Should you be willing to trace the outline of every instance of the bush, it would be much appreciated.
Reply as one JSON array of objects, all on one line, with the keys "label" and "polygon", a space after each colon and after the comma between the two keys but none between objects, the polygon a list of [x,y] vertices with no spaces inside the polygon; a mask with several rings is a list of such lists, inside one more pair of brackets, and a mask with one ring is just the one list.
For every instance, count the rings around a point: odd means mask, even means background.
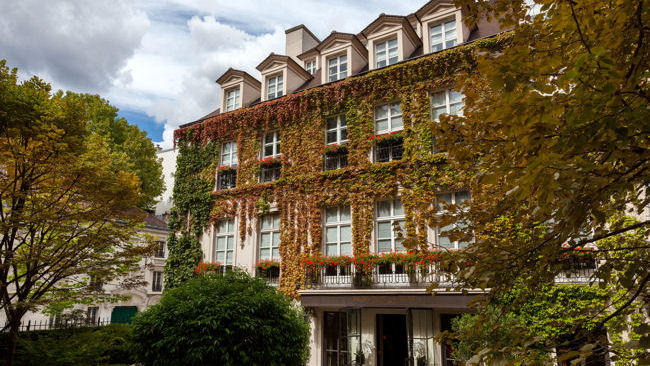
[{"label": "bush", "polygon": [[[130,326],[115,324],[106,326],[87,328],[76,328],[36,331],[20,333],[15,361],[15,366],[32,366],[43,365],[60,366],[124,364],[132,364],[134,360],[131,355],[130,351],[131,331]],[[6,344],[6,335],[0,338],[2,345]],[[5,364],[0,359],[0,365]]]},{"label": "bush", "polygon": [[134,346],[139,361],[147,365],[304,365],[308,352],[309,326],[298,309],[292,304],[292,300],[258,279],[241,272],[222,274],[209,274],[192,279],[176,288],[165,291],[160,303],[137,315],[133,320]]}]

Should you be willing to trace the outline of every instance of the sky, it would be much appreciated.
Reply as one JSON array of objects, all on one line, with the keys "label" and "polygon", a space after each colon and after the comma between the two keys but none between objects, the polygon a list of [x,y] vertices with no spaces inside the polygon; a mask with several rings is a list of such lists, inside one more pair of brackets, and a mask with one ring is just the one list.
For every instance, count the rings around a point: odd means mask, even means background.
[{"label": "sky", "polygon": [[196,120],[217,108],[221,92],[215,80],[230,67],[244,70],[259,79],[261,74],[254,68],[271,52],[283,54],[285,46],[285,29],[304,23],[321,41],[333,31],[358,33],[381,13],[407,15],[422,6],[427,0],[287,0],[269,1],[225,0],[0,0],[0,59],[6,59],[9,67],[18,67],[22,80],[36,75],[52,84],[53,88],[101,95],[120,109],[119,114],[148,133],[154,142],[165,148],[171,148],[173,132],[179,125]]}]

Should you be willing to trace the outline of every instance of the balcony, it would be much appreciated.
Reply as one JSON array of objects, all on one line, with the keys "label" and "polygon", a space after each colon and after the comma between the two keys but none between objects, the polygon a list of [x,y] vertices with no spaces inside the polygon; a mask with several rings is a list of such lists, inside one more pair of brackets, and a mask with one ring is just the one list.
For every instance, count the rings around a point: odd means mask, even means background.
[{"label": "balcony", "polygon": [[218,171],[217,184],[217,190],[231,189],[236,187],[236,183],[237,171],[232,168],[228,169],[225,169],[219,172]]},{"label": "balcony", "polygon": [[263,279],[268,285],[275,287],[279,286],[280,272],[280,267],[272,267],[265,270],[260,268],[256,268],[256,272],[255,277]]},{"label": "balcony", "polygon": [[374,264],[369,272],[357,269],[354,263],[340,265],[328,266],[318,269],[305,269],[304,289],[310,289],[377,288],[425,288],[433,283],[437,283],[439,287],[454,287],[455,283],[453,274],[445,271],[435,265],[388,264]]}]

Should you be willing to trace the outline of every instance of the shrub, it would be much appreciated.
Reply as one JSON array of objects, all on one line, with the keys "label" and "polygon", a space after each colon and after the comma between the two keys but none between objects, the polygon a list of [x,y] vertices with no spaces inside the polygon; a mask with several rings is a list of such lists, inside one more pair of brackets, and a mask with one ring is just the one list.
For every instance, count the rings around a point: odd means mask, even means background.
[{"label": "shrub", "polygon": [[133,320],[134,343],[138,360],[147,365],[303,365],[308,354],[309,326],[298,309],[293,305],[292,300],[259,280],[239,271],[223,274],[208,274],[189,280],[183,284],[164,293],[160,303],[137,315]]},{"label": "shrub", "polygon": [[[127,325],[114,324],[106,326],[87,328],[73,328],[25,332],[21,333],[17,346],[15,362],[15,366],[35,366],[40,365],[63,366],[119,364],[132,364],[134,360],[130,352],[131,328]],[[0,344],[6,344],[6,338],[4,334],[0,339]],[[0,365],[5,364],[0,360]],[[5,349],[1,345],[0,349]]]}]

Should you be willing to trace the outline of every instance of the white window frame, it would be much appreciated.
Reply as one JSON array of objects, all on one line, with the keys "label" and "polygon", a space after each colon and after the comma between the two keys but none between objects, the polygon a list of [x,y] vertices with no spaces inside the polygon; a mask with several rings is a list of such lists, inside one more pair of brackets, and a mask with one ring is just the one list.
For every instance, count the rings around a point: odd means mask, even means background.
[{"label": "white window frame", "polygon": [[[441,51],[445,49],[457,46],[459,44],[458,40],[457,29],[457,23],[455,19],[448,19],[443,21],[429,24],[429,38],[430,48],[429,52],[436,52]],[[435,45],[442,45],[442,48],[439,50],[434,50],[433,35],[434,37],[433,28],[441,25],[441,33],[435,33],[435,35],[441,34],[441,43],[435,43]],[[450,39],[446,39],[446,33],[451,30],[447,28],[451,22],[454,22],[454,39],[455,45],[447,47],[446,43],[452,41],[451,37]]]},{"label": "white window frame", "polygon": [[[276,212],[259,217],[259,235],[258,256],[258,260],[264,260],[262,259],[273,260],[280,260],[279,248],[280,244],[280,214]],[[270,234],[270,240],[269,242],[270,246],[266,247],[262,246],[263,243],[262,238],[264,234]],[[266,218],[270,218],[272,223],[271,228],[264,228],[263,222]],[[270,256],[266,257],[262,256],[262,249],[269,249]],[[277,217],[278,226],[273,228],[274,218]],[[274,239],[277,235],[277,239],[278,237],[277,245],[274,246]],[[278,254],[276,257],[273,253],[277,248]]]},{"label": "white window frame", "polygon": [[237,146],[236,141],[232,141],[223,143],[221,148],[220,155],[220,166],[228,166],[235,167],[238,165]]},{"label": "white window frame", "polygon": [[[375,67],[379,68],[395,64],[399,61],[399,46],[397,38],[392,38],[375,44]],[[389,45],[394,41],[394,47]],[[394,52],[394,56],[390,56],[392,51]],[[380,50],[380,46],[384,46],[382,50]],[[394,59],[393,63],[390,61]],[[381,61],[384,63],[380,65]]]},{"label": "white window frame", "polygon": [[[344,115],[337,115],[326,120],[325,143],[329,145],[330,144],[340,144],[348,141],[347,134],[347,122]],[[336,132],[336,140],[332,142],[328,141],[328,136],[330,132]],[[336,121],[336,126],[333,128],[328,128],[329,121]],[[344,130],[346,135],[345,139],[341,138]]]},{"label": "white window frame", "polygon": [[[435,115],[434,110],[441,109],[444,107],[444,114],[451,114],[451,107],[454,106],[459,105],[461,106],[459,110],[460,111],[459,116],[463,115],[462,111],[464,106],[464,96],[462,93],[454,91],[453,89],[447,89],[443,90],[440,90],[431,94],[430,97],[431,109],[430,107],[431,119],[438,122],[439,118],[433,116]],[[444,105],[442,104],[434,104],[434,96],[439,95],[444,93],[445,101]],[[460,102],[451,103],[451,92],[461,95]]]},{"label": "white window frame", "polygon": [[[281,140],[279,131],[272,131],[264,134],[263,139],[262,154],[262,158],[273,157],[277,157],[281,156],[280,149],[280,144]],[[271,155],[266,155],[266,147],[271,145],[273,151]],[[272,136],[270,141],[267,140],[270,134]]]},{"label": "white window frame", "polygon": [[[473,242],[473,238],[470,242],[450,241],[450,246],[442,246],[440,243],[441,232],[448,227],[437,227],[433,230],[435,231],[436,246],[439,248],[444,248],[452,250],[456,250],[464,248],[471,244]],[[456,195],[459,193],[467,193],[469,197],[466,201],[471,201],[471,193],[468,191],[458,191],[454,192],[441,192],[436,195],[436,204],[438,207],[438,214],[441,215],[447,211],[440,207],[440,202],[439,197],[443,195],[450,194],[451,202],[444,201],[450,204],[457,204]],[[448,229],[453,229],[458,224],[454,223],[450,225]]]},{"label": "white window frame", "polygon": [[[404,127],[403,115],[400,101],[396,101],[394,102],[388,103],[376,106],[374,114],[374,120],[375,134],[381,134],[393,132],[398,131],[403,131]],[[378,122],[383,120],[387,120],[388,124],[388,130],[378,130],[377,127]],[[385,118],[378,118],[378,110],[387,105],[387,114]],[[399,105],[399,114],[392,115],[392,105]],[[402,120],[401,126],[394,128],[393,125],[393,120],[396,120],[398,118]]]},{"label": "white window frame", "polygon": [[316,71],[316,59],[305,62],[305,70],[311,74],[314,74]]},{"label": "white window frame", "polygon": [[240,108],[240,91],[239,87],[234,89],[226,90],[225,111],[228,112]]},{"label": "white window frame", "polygon": [[158,247],[154,255],[155,258],[165,258],[166,251],[165,250],[166,244],[164,240],[157,240]]},{"label": "white window frame", "polygon": [[[158,292],[162,291],[163,283],[163,271],[153,271],[152,274],[152,286],[151,288],[152,292]],[[156,289],[160,287],[160,290]]]},{"label": "white window frame", "polygon": [[267,82],[267,100],[274,99],[283,96],[284,83],[282,74],[272,76],[268,77]]},{"label": "white window frame", "polygon": [[[236,230],[234,217],[222,220],[215,224],[214,229],[213,249],[214,261],[219,261],[222,266],[230,266],[234,265],[235,259],[235,245],[236,235],[235,237]],[[224,247],[219,250],[218,243],[219,239],[224,239]],[[225,231],[221,232],[220,226],[225,223]],[[228,254],[232,253],[231,262],[228,261]],[[220,252],[223,256],[223,260],[218,260]],[[232,244],[231,248],[228,247],[229,239]]]},{"label": "white window frame", "polygon": [[[350,205],[342,205],[344,206],[329,207],[324,210],[324,217],[325,229],[323,233],[323,240],[324,246],[323,251],[326,256],[330,256],[353,255],[352,246],[352,228],[351,209]],[[341,229],[349,226],[350,234],[349,242],[341,242]],[[327,231],[332,228],[336,230],[336,241],[329,241],[328,243]],[[336,212],[336,221],[328,221],[328,211],[335,210]],[[349,253],[343,254],[341,252],[341,244],[349,244],[350,248]],[[348,215],[348,220],[341,220],[341,212],[347,207]],[[328,254],[328,246],[335,245],[336,247],[336,254]]]},{"label": "white window frame", "polygon": [[[402,245],[401,243],[398,243],[397,232],[393,230],[394,226],[394,222],[401,222],[400,227],[402,227],[402,235],[404,235],[405,219],[404,207],[403,207],[400,196],[395,198],[387,199],[377,201],[375,205],[375,228],[374,232],[375,240],[375,253],[381,253],[379,246],[379,240],[387,240],[388,238],[379,238],[379,223],[389,223],[391,230],[391,247],[390,251],[405,251],[405,249],[397,249],[397,244]],[[390,215],[379,217],[379,207],[381,202],[390,202]],[[396,216],[395,212],[396,202],[399,202],[402,207],[402,213]]]},{"label": "white window frame", "polygon": [[[332,82],[340,80],[346,78],[348,74],[348,66],[347,53],[327,58],[327,66],[328,82]],[[333,73],[331,69],[332,67],[336,67],[336,72]],[[342,65],[345,65],[345,70],[341,71]],[[336,61],[333,65],[331,61]]]}]

